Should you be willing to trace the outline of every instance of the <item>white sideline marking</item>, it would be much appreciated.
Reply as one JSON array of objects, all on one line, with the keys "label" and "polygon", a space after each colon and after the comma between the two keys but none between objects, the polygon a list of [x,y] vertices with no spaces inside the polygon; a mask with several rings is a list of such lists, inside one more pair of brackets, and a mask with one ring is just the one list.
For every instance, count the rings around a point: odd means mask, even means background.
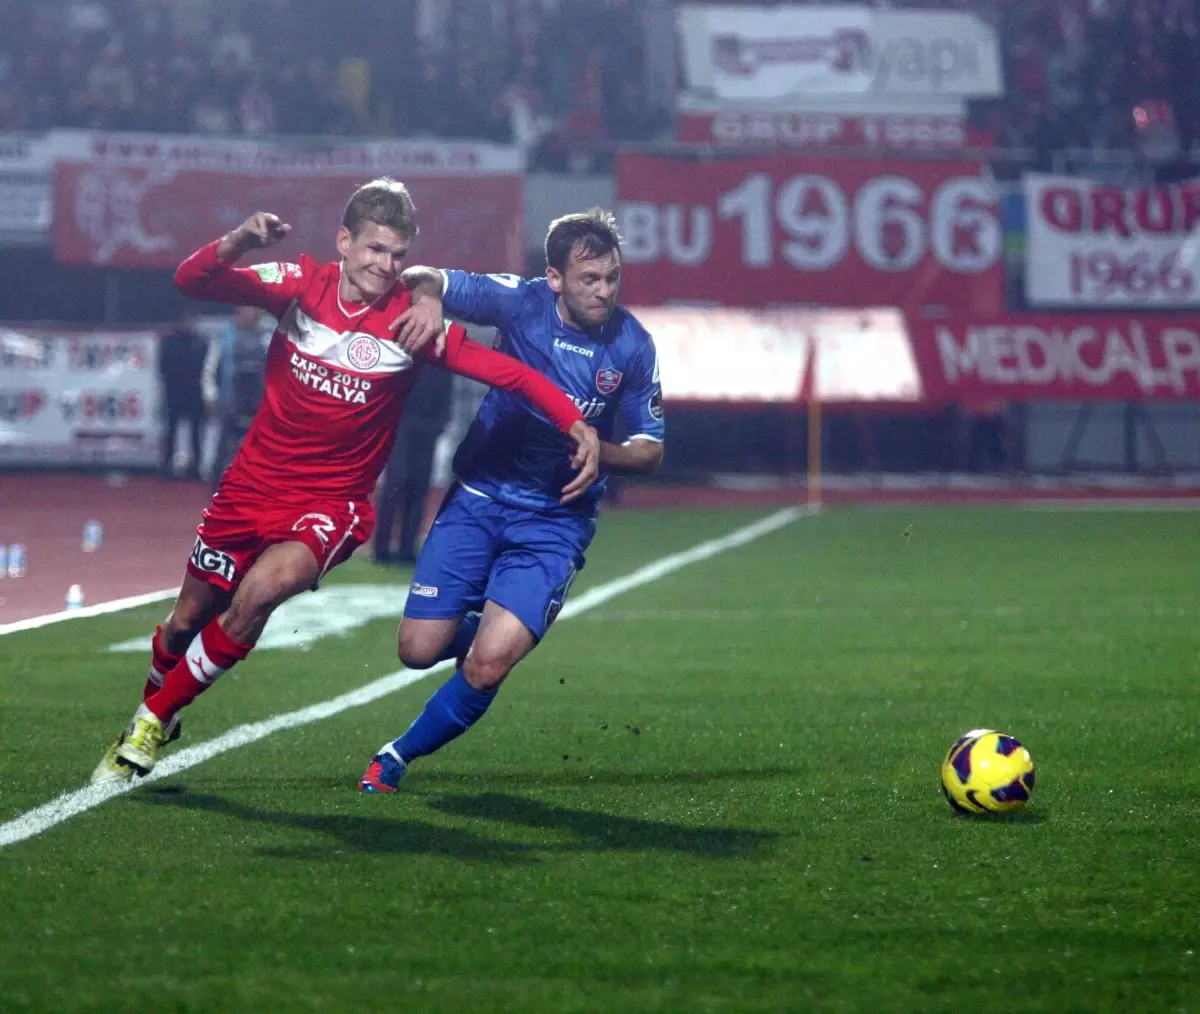
[{"label": "white sideline marking", "polygon": [[43,615],[0,625],[0,636],[38,628],[67,620],[79,619],[103,615],[175,598],[179,591],[178,587],[127,597],[76,609]]},{"label": "white sideline marking", "polygon": [[[231,750],[258,741],[277,732],[317,722],[351,708],[363,706],[432,674],[453,667],[449,660],[422,671],[402,669],[335,698],[288,713],[235,728],[216,738],[169,754],[147,777],[128,784],[89,786],[60,795],[53,800],[0,825],[0,848],[29,839],[134,788],[177,774]],[[685,567],[756,540],[814,512],[812,508],[798,507],[782,510],[720,538],[709,540],[682,552],[666,556],[627,575],[591,589],[565,605],[558,619],[563,620],[587,611],[633,589],[655,581]]]}]

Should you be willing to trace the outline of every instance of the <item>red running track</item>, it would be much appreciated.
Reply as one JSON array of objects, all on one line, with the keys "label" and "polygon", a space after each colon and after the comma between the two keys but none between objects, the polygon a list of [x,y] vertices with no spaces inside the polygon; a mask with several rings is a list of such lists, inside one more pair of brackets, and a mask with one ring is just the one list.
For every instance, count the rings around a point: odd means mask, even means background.
[{"label": "red running track", "polygon": [[[10,473],[0,475],[0,544],[24,543],[28,552],[28,572],[23,578],[0,578],[0,624],[62,611],[69,586],[80,583],[87,605],[179,586],[200,515],[211,494],[207,484],[133,476],[122,486],[109,485],[101,475]],[[983,504],[1067,501],[1079,503],[1161,501],[1200,507],[1200,487],[1169,484],[1168,480],[1092,483],[1076,480],[1056,482],[966,482],[944,478],[862,481],[832,477],[823,497],[826,504]],[[618,509],[718,508],[735,506],[768,508],[805,502],[803,485],[787,485],[772,489],[745,489],[647,484],[625,488]],[[89,519],[99,520],[105,529],[101,547],[95,554],[82,552],[82,528]],[[436,509],[440,491],[430,495],[430,510]]]}]

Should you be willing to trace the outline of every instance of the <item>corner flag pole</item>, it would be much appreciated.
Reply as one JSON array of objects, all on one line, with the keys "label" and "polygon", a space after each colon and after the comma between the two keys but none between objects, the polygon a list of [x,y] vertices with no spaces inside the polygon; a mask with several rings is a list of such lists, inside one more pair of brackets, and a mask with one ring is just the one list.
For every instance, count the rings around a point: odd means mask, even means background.
[{"label": "corner flag pole", "polygon": [[818,343],[816,335],[810,335],[811,352],[810,361],[810,377],[808,411],[808,459],[807,488],[808,506],[818,508],[821,504],[822,445],[821,432],[822,427],[819,377],[818,370]]}]

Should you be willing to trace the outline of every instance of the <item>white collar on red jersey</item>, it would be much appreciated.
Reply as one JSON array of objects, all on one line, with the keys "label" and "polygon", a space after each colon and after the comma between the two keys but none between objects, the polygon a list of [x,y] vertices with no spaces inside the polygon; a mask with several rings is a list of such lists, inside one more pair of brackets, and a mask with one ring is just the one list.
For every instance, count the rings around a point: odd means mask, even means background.
[{"label": "white collar on red jersey", "polygon": [[388,295],[392,290],[392,286],[382,294],[370,302],[364,305],[359,309],[352,311],[348,309],[341,299],[340,294],[340,283],[344,265],[344,261],[340,260],[338,264],[339,274],[339,283],[336,292],[337,303],[340,311],[348,318],[354,318],[360,316],[368,311],[377,303]]}]

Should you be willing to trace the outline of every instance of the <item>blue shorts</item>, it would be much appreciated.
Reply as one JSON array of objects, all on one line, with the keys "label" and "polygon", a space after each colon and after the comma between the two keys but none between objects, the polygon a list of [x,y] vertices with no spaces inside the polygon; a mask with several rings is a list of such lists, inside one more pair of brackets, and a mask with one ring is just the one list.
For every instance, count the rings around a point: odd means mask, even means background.
[{"label": "blue shorts", "polygon": [[481,608],[489,599],[516,615],[539,642],[560,611],[577,574],[585,564],[584,554],[595,533],[596,523],[593,518],[513,507],[455,486],[448,495],[421,550],[405,608],[405,616],[417,619],[450,619]]}]

